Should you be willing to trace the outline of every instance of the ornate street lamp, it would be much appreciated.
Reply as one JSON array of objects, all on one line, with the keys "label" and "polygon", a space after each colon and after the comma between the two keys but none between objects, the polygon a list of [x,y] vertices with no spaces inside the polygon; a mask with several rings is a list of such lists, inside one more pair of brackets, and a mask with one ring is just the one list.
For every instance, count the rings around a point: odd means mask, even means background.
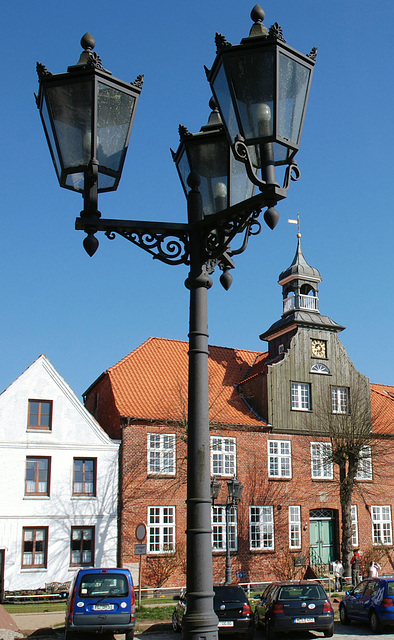
[{"label": "ornate street lamp", "polygon": [[[294,157],[299,148],[314,63],[316,59],[316,48],[310,54],[304,55],[287,45],[280,26],[276,23],[268,30],[263,23],[265,13],[257,4],[250,14],[254,23],[248,38],[244,38],[239,46],[233,46],[220,34],[216,34],[217,55],[211,70],[205,69],[237,160],[245,163],[250,180],[262,189],[267,185],[276,185],[275,166],[288,165],[283,186],[287,190],[290,178],[298,179],[299,175]],[[256,169],[261,169],[261,179],[257,176]]]},{"label": "ornate street lamp", "polygon": [[[188,640],[217,640],[217,618],[213,609],[213,586],[211,530],[210,452],[208,380],[208,332],[207,291],[212,285],[211,275],[217,265],[222,270],[221,283],[227,290],[232,279],[228,271],[235,266],[232,258],[246,249],[249,237],[260,232],[259,213],[266,207],[264,218],[272,229],[278,220],[275,204],[286,197],[300,134],[294,135],[296,121],[303,122],[306,100],[302,102],[297,93],[295,106],[291,107],[292,93],[281,90],[283,73],[294,84],[301,55],[280,43],[277,36],[268,44],[273,35],[247,38],[234,50],[245,53],[245,63],[225,63],[224,50],[219,54],[209,75],[223,125],[215,108],[208,124],[197,134],[191,134],[182,126],[180,147],[174,156],[187,198],[188,219],[186,223],[173,223],[101,218],[97,200],[99,192],[117,189],[120,178],[138,97],[142,87],[142,75],[131,85],[115,79],[102,68],[100,59],[93,52],[94,40],[86,34],[81,42],[84,51],[78,64],[69,68],[67,74],[51,75],[42,64],[37,64],[40,86],[37,102],[60,185],[84,194],[84,208],[76,222],[75,228],[86,232],[84,248],[92,256],[98,247],[97,232],[102,230],[110,240],[120,235],[162,262],[172,265],[184,264],[190,267],[185,285],[190,291],[189,347],[187,513],[187,610],[182,624],[184,638]],[[286,162],[289,169],[282,188],[276,183],[271,166]],[[261,65],[259,50],[252,49],[251,39],[260,44],[270,63]],[[265,105],[270,107],[272,123],[267,134],[263,125]],[[239,500],[241,493],[234,480],[231,485],[231,500]],[[224,84],[228,83],[227,94],[238,100],[237,107],[226,104]],[[244,165],[249,179],[260,187],[260,193],[253,196],[253,188],[245,178]],[[287,64],[272,53],[279,50],[290,59]],[[309,81],[313,64],[304,62]],[[226,135],[234,150],[235,160],[230,156]],[[249,77],[243,72],[254,67],[259,70]],[[241,245],[234,250],[236,236],[241,236]],[[245,113],[255,130],[250,134]],[[254,29],[259,29],[259,20],[254,17]],[[262,168],[262,178],[257,178],[255,171]],[[289,129],[280,123],[284,117]],[[262,11],[256,7],[252,16]]]},{"label": "ornate street lamp", "polygon": [[94,51],[95,39],[87,33],[81,38],[81,45],[84,50],[77,64],[69,67],[67,73],[53,75],[43,65],[37,62],[37,71],[40,83],[39,93],[36,99],[50,151],[60,186],[84,194],[84,210],[81,215],[88,216],[97,212],[97,193],[116,190],[120,180],[138,100],[143,85],[143,76],[139,76],[134,83],[130,84],[113,77],[111,73],[103,68],[100,57]]}]

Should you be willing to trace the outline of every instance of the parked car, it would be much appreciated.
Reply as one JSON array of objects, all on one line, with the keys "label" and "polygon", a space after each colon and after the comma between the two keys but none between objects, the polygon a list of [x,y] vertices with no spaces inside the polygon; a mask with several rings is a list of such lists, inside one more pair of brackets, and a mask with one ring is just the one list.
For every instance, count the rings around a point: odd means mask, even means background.
[{"label": "parked car", "polygon": [[71,586],[65,624],[65,640],[70,640],[80,633],[118,634],[125,633],[126,640],[133,640],[135,624],[135,597],[132,576],[128,569],[112,568],[106,569],[96,568],[80,569],[77,573]]},{"label": "parked car", "polygon": [[276,632],[305,631],[311,630],[324,632],[324,637],[332,637],[334,630],[334,613],[328,597],[322,585],[317,581],[283,581],[269,584],[257,602],[254,615],[255,627],[264,626],[267,640],[272,640],[275,636]]},{"label": "parked car", "polygon": [[352,620],[369,622],[372,632],[376,633],[380,633],[384,626],[394,626],[394,575],[367,579],[361,582],[351,590],[346,591],[345,595],[342,599],[339,607],[341,623],[345,625],[350,623]]},{"label": "parked car", "polygon": [[[213,602],[214,610],[218,618],[218,631],[220,637],[230,635],[243,640],[252,640],[254,631],[252,610],[245,591],[238,585],[214,585],[214,600]],[[183,617],[186,612],[186,594],[181,593],[178,603],[173,613],[172,620],[172,626],[175,631],[180,631],[182,627],[182,621]]]}]

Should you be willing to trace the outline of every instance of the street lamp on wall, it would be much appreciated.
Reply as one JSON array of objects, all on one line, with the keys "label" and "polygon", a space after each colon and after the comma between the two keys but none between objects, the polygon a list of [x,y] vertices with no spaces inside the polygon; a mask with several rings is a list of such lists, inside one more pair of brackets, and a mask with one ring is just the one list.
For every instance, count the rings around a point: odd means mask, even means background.
[{"label": "street lamp on wall", "polygon": [[[98,209],[98,192],[116,190],[120,179],[138,99],[142,86],[142,75],[132,85],[116,79],[102,67],[100,58],[93,52],[94,40],[88,33],[81,40],[83,52],[77,65],[69,67],[67,73],[53,75],[41,64],[37,64],[40,88],[36,100],[60,185],[83,194],[84,207],[75,224],[76,229],[85,231],[84,248],[91,257],[98,248],[97,231],[103,231],[110,240],[119,235],[167,265],[188,265],[189,273],[185,283],[190,292],[189,331],[187,493],[187,609],[182,625],[184,640],[217,640],[217,618],[213,609],[210,474],[210,435],[209,431],[207,290],[213,285],[211,276],[217,266],[222,270],[221,283],[228,290],[232,279],[229,270],[234,268],[234,256],[245,251],[250,237],[261,232],[258,216],[265,208],[264,219],[272,229],[279,220],[275,205],[287,196],[291,178],[298,178],[294,157],[298,147],[313,63],[312,58],[306,59],[283,43],[280,28],[272,29],[266,35],[261,20],[262,10],[256,6],[252,13],[253,27],[260,34],[244,39],[238,47],[227,46],[219,37],[217,59],[208,75],[218,108],[212,103],[213,112],[207,125],[197,134],[190,134],[184,127],[180,128],[181,144],[174,156],[187,199],[188,221],[179,223],[118,219],[103,219]],[[226,508],[240,500],[242,488],[230,480]],[[276,182],[274,168],[283,163],[288,168],[282,188]],[[293,91],[299,75],[307,79],[299,90]],[[253,184],[259,187],[260,193],[253,195]],[[288,80],[283,89],[283,73]],[[234,249],[236,237],[241,241]],[[256,175],[261,168],[261,179]]]},{"label": "street lamp on wall", "polygon": [[[243,488],[244,488],[240,481],[234,476],[231,480],[227,481],[227,487],[228,493],[226,498],[225,511],[226,548],[225,577],[225,584],[231,584],[232,580],[231,555],[230,530],[230,511],[237,506],[241,499]],[[210,485],[211,493],[212,505],[218,497],[221,486],[217,479],[213,478]]]}]

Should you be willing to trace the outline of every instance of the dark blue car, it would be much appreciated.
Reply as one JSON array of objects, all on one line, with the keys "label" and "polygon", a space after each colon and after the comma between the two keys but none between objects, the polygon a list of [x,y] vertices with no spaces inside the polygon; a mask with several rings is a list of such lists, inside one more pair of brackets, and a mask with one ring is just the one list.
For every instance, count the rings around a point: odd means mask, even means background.
[{"label": "dark blue car", "polygon": [[352,620],[369,622],[372,632],[376,633],[380,633],[384,626],[394,626],[394,575],[367,579],[363,581],[351,590],[347,591],[340,604],[340,619],[342,624],[349,624]]}]

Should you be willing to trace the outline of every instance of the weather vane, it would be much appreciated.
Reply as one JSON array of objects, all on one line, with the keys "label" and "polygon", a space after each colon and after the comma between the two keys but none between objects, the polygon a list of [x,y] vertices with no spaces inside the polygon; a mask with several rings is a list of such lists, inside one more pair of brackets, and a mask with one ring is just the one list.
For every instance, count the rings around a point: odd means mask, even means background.
[{"label": "weather vane", "polygon": [[301,237],[300,228],[300,215],[298,211],[297,215],[297,219],[288,219],[288,223],[297,224],[298,228],[297,237]]}]

